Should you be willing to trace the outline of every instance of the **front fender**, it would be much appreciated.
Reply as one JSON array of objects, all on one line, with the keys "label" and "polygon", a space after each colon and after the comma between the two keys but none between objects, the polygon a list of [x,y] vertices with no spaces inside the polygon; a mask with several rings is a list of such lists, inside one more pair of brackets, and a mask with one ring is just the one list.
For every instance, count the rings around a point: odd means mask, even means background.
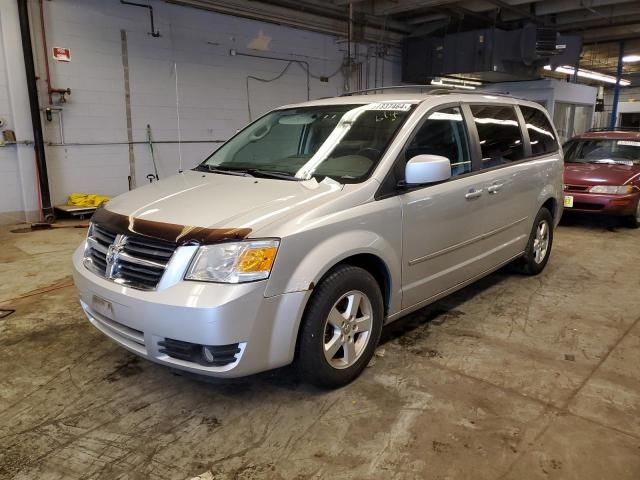
[{"label": "front fender", "polygon": [[[264,295],[271,296],[287,293],[311,290],[333,266],[354,255],[369,254],[378,257],[385,265],[389,274],[390,286],[389,314],[395,313],[400,307],[401,299],[401,272],[402,218],[399,209],[391,208],[381,205],[384,201],[375,203],[375,208],[351,221],[325,224],[322,228],[304,231],[282,238],[277,258]],[[388,199],[390,204],[394,199]]]}]

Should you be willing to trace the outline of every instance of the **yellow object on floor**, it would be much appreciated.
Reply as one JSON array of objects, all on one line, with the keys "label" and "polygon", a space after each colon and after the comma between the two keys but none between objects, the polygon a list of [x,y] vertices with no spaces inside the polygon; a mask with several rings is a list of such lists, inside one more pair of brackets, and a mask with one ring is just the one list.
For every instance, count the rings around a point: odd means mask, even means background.
[{"label": "yellow object on floor", "polygon": [[103,196],[96,194],[73,193],[69,195],[68,201],[68,205],[78,206],[83,207],[97,207],[106,202],[110,200],[110,197]]}]

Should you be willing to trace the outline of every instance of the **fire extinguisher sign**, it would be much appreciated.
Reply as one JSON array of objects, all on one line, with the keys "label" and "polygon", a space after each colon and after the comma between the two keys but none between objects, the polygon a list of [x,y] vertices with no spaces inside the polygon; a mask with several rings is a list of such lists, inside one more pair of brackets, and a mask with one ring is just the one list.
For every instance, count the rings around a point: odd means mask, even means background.
[{"label": "fire extinguisher sign", "polygon": [[52,49],[52,53],[53,59],[58,60],[56,61],[70,62],[71,58],[71,53],[69,48],[61,47],[53,47]]}]

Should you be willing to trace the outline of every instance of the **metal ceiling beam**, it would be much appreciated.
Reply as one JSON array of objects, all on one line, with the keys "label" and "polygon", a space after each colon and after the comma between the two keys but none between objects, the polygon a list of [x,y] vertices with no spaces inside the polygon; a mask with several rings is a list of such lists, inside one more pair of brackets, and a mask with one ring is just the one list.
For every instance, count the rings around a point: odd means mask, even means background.
[{"label": "metal ceiling beam", "polygon": [[562,13],[555,16],[555,23],[558,25],[562,25],[599,20],[601,23],[605,22],[609,19],[613,19],[617,17],[633,15],[640,15],[640,2],[633,4],[616,5],[607,7],[602,7],[595,9],[585,9],[581,11]]},{"label": "metal ceiling beam", "polygon": [[640,13],[633,15],[629,15],[613,18],[611,20],[601,19],[597,20],[593,18],[587,21],[576,22],[572,23],[554,25],[554,28],[561,32],[572,31],[581,31],[583,32],[589,29],[608,28],[619,26],[631,26],[635,24],[640,25]]},{"label": "metal ceiling beam", "polygon": [[[637,4],[639,0],[546,0],[542,1],[530,0],[500,0],[504,3],[514,7],[519,6],[523,10],[527,4],[533,4],[535,16],[540,16],[573,12],[583,12],[601,7],[619,6],[621,4]],[[495,2],[488,0],[469,0],[464,2],[464,7],[470,10],[480,12],[494,9]],[[517,20],[525,17],[513,12],[505,16],[505,20]]]},{"label": "metal ceiling beam", "polygon": [[376,15],[392,15],[406,13],[415,10],[433,7],[438,7],[456,3],[460,0],[375,0],[372,9],[372,13]]},{"label": "metal ceiling beam", "polygon": [[[328,3],[324,0],[257,0],[262,3],[279,6],[294,10],[296,13],[303,12],[324,16],[329,16],[341,20],[348,21],[348,9],[344,6],[339,6]],[[381,18],[362,11],[357,12],[364,17],[366,24],[404,33],[410,33],[411,27],[404,23],[390,19]]]},{"label": "metal ceiling beam", "polygon": [[582,32],[584,43],[604,42],[625,39],[636,39],[640,37],[640,24],[634,23],[633,25],[625,26],[618,26],[595,29],[590,29]]},{"label": "metal ceiling beam", "polygon": [[472,11],[457,5],[448,5],[437,10],[445,10],[450,12],[456,15],[461,18],[468,17],[474,18],[484,22],[490,25],[494,25],[499,26],[504,25],[502,21],[495,18],[490,17],[485,14]]},{"label": "metal ceiling beam", "polygon": [[504,10],[507,10],[515,14],[521,18],[527,18],[537,23],[545,23],[543,19],[532,14],[528,11],[523,8],[509,4],[508,2],[501,0],[484,0]]},{"label": "metal ceiling beam", "polygon": [[412,25],[417,25],[432,22],[443,20],[450,18],[450,15],[442,13],[434,13],[436,14],[431,14],[413,17],[413,18],[406,20],[406,23]]},{"label": "metal ceiling beam", "polygon": [[[346,21],[315,14],[292,10],[291,8],[276,6],[254,1],[249,2],[245,0],[165,0],[166,3],[197,8],[214,12],[297,28],[343,37],[347,35],[347,25]],[[368,26],[363,28],[364,41],[377,42],[395,46],[400,45],[404,35],[396,32]]]},{"label": "metal ceiling beam", "polygon": [[586,2],[583,0],[555,0],[551,1],[544,1],[536,3],[536,15],[543,15],[587,9],[587,7],[593,9],[598,7],[616,5],[626,3],[634,3],[638,0],[589,0]]}]

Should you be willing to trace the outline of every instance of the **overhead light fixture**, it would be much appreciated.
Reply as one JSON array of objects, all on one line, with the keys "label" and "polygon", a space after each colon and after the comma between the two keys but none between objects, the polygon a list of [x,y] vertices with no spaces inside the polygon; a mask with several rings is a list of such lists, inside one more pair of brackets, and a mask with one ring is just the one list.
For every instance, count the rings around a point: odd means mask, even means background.
[{"label": "overhead light fixture", "polygon": [[452,83],[477,86],[482,86],[482,82],[475,80],[465,78],[449,77],[437,77],[433,80],[442,81],[448,83]]},{"label": "overhead light fixture", "polygon": [[448,87],[462,89],[470,90],[474,90],[477,88],[474,86],[461,83],[453,82],[449,82],[450,79],[441,79],[437,80],[433,79],[435,80],[431,80],[430,84],[436,86]]},{"label": "overhead light fixture", "polygon": [[[577,76],[607,83],[616,84],[616,77],[599,73],[593,71],[582,69],[577,69]],[[562,73],[570,75],[574,75],[576,71],[574,67],[566,66],[560,66],[555,69],[554,72]],[[628,86],[632,83],[628,80],[622,79],[620,81],[620,86]],[[551,65],[547,65],[543,67],[545,70],[552,71]]]},{"label": "overhead light fixture", "polygon": [[623,57],[623,62],[628,63],[640,62],[640,55],[628,55]]}]

